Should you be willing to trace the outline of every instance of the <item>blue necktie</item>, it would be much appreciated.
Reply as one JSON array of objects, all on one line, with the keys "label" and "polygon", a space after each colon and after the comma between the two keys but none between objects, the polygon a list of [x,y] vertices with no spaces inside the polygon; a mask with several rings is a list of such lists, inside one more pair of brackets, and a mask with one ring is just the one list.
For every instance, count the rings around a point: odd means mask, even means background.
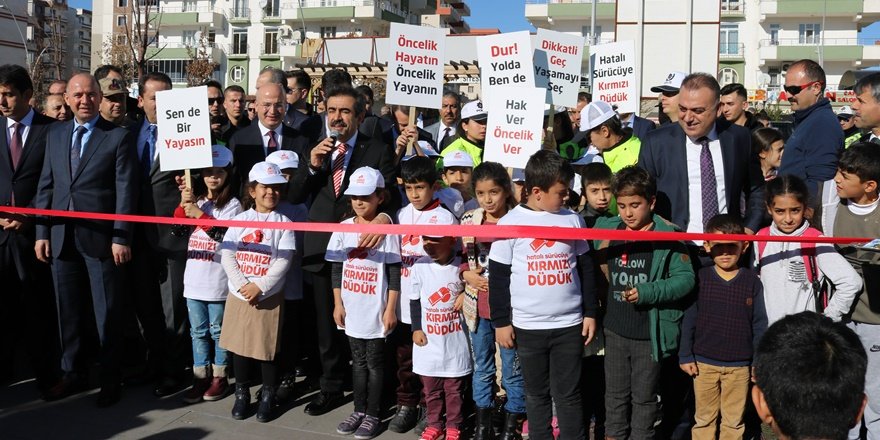
[{"label": "blue necktie", "polygon": [[150,124],[148,131],[148,136],[141,155],[140,159],[142,170],[142,176],[146,178],[150,174],[152,167],[152,160],[154,156],[155,143],[156,139],[156,125]]},{"label": "blue necktie", "polygon": [[76,175],[80,163],[81,155],[83,149],[82,144],[82,139],[87,130],[86,126],[78,126],[76,130],[75,137],[71,147],[70,154],[71,178]]}]

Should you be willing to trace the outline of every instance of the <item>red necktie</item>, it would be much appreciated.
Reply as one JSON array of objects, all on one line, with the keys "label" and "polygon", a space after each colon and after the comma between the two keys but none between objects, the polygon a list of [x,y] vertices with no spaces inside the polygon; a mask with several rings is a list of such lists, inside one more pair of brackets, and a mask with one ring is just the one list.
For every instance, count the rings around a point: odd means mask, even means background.
[{"label": "red necktie", "polygon": [[334,188],[336,197],[339,197],[342,185],[344,174],[344,166],[347,144],[339,142],[337,156],[334,161],[332,171]]},{"label": "red necktie", "polygon": [[270,130],[267,134],[269,138],[267,145],[267,155],[272,153],[278,150],[278,144],[276,138],[276,133],[274,130]]},{"label": "red necktie", "polygon": [[16,122],[12,124],[13,130],[13,134],[9,144],[9,149],[13,170],[17,169],[23,149],[22,140],[22,132],[23,124]]}]

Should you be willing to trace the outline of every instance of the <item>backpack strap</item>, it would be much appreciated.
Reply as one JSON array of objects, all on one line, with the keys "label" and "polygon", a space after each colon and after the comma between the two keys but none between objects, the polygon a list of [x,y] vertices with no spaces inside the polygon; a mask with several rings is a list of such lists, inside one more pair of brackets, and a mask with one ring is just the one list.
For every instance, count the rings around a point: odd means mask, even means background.
[{"label": "backpack strap", "polygon": [[[818,280],[820,271],[816,260],[816,243],[808,242],[803,242],[801,245],[801,252],[808,281],[813,282]],[[812,227],[808,227],[801,236],[808,237],[819,237],[823,235],[820,231]]]},{"label": "backpack strap", "polygon": [[[759,262],[762,257],[765,249],[766,249],[767,241],[757,241],[756,244],[758,253],[757,258]],[[770,227],[766,227],[759,230],[755,235],[758,236],[770,236]]]}]

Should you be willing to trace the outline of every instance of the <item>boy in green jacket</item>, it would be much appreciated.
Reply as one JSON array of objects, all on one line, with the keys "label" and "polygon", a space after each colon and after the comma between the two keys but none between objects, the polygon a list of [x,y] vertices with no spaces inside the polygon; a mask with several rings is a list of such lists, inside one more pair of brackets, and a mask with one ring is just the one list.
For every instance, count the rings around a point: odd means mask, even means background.
[{"label": "boy in green jacket", "polygon": [[[596,242],[597,258],[609,283],[608,302],[604,319],[604,329],[606,348],[605,373],[606,439],[653,439],[657,410],[657,391],[662,359],[676,353],[684,307],[681,300],[689,294],[695,285],[695,277],[690,259],[684,244],[680,242],[616,241],[605,240]],[[598,219],[595,228],[635,231],[678,231],[676,226],[653,213],[656,196],[656,182],[647,172],[633,165],[619,170],[612,187],[619,212],[619,217]]]}]

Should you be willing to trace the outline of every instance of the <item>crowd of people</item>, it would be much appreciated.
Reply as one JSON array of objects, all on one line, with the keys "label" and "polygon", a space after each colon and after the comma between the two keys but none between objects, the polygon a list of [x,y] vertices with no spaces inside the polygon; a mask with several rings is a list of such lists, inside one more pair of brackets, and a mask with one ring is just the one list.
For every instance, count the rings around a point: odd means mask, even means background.
[{"label": "crowd of people", "polygon": [[[740,83],[721,87],[711,74],[672,72],[658,87],[660,124],[580,93],[576,108],[546,107],[543,146],[521,171],[483,160],[489,108],[447,90],[439,112],[420,108],[417,123],[406,106],[390,105],[387,115],[373,115],[373,89],[355,85],[345,70],[327,70],[316,94],[307,72],[263,68],[252,103],[243,88],[206,82],[212,139],[212,167],[193,171],[189,182],[182,171],[161,171],[156,108],[156,93],[173,88],[169,76],[157,71],[141,76],[134,100],[119,67],[108,66],[52,84],[38,103],[27,70],[14,64],[0,67],[0,205],[87,213],[76,217],[0,213],[0,271],[5,282],[0,380],[12,381],[16,346],[25,348],[42,398],[56,401],[89,388],[89,366],[99,364],[97,407],[118,403],[123,387],[150,383],[157,398],[178,394],[187,404],[231,398],[231,417],[271,422],[281,406],[315,391],[304,412],[319,417],[343,405],[344,390],[353,390],[353,409],[335,431],[360,439],[413,430],[422,440],[459,439],[473,414],[473,439],[548,439],[759,438],[762,421],[783,438],[880,439],[880,246],[876,241],[838,245],[797,241],[797,237],[880,237],[880,72],[861,79],[855,87],[856,101],[835,113],[824,93],[825,73],[815,61],[793,62],[784,78],[794,129],[786,136],[749,108],[746,90]],[[591,239],[453,237],[447,231],[458,225],[548,226],[607,230]],[[370,225],[393,224],[437,227],[435,235],[297,231],[272,227],[290,221]],[[711,235],[707,240],[653,241],[634,239],[636,231],[683,232]],[[157,223],[98,220],[89,213],[150,215],[165,220]],[[234,227],[176,224],[168,219],[247,220]],[[740,241],[730,234],[770,237],[770,241]],[[391,404],[395,411],[387,425],[381,421]]]}]

